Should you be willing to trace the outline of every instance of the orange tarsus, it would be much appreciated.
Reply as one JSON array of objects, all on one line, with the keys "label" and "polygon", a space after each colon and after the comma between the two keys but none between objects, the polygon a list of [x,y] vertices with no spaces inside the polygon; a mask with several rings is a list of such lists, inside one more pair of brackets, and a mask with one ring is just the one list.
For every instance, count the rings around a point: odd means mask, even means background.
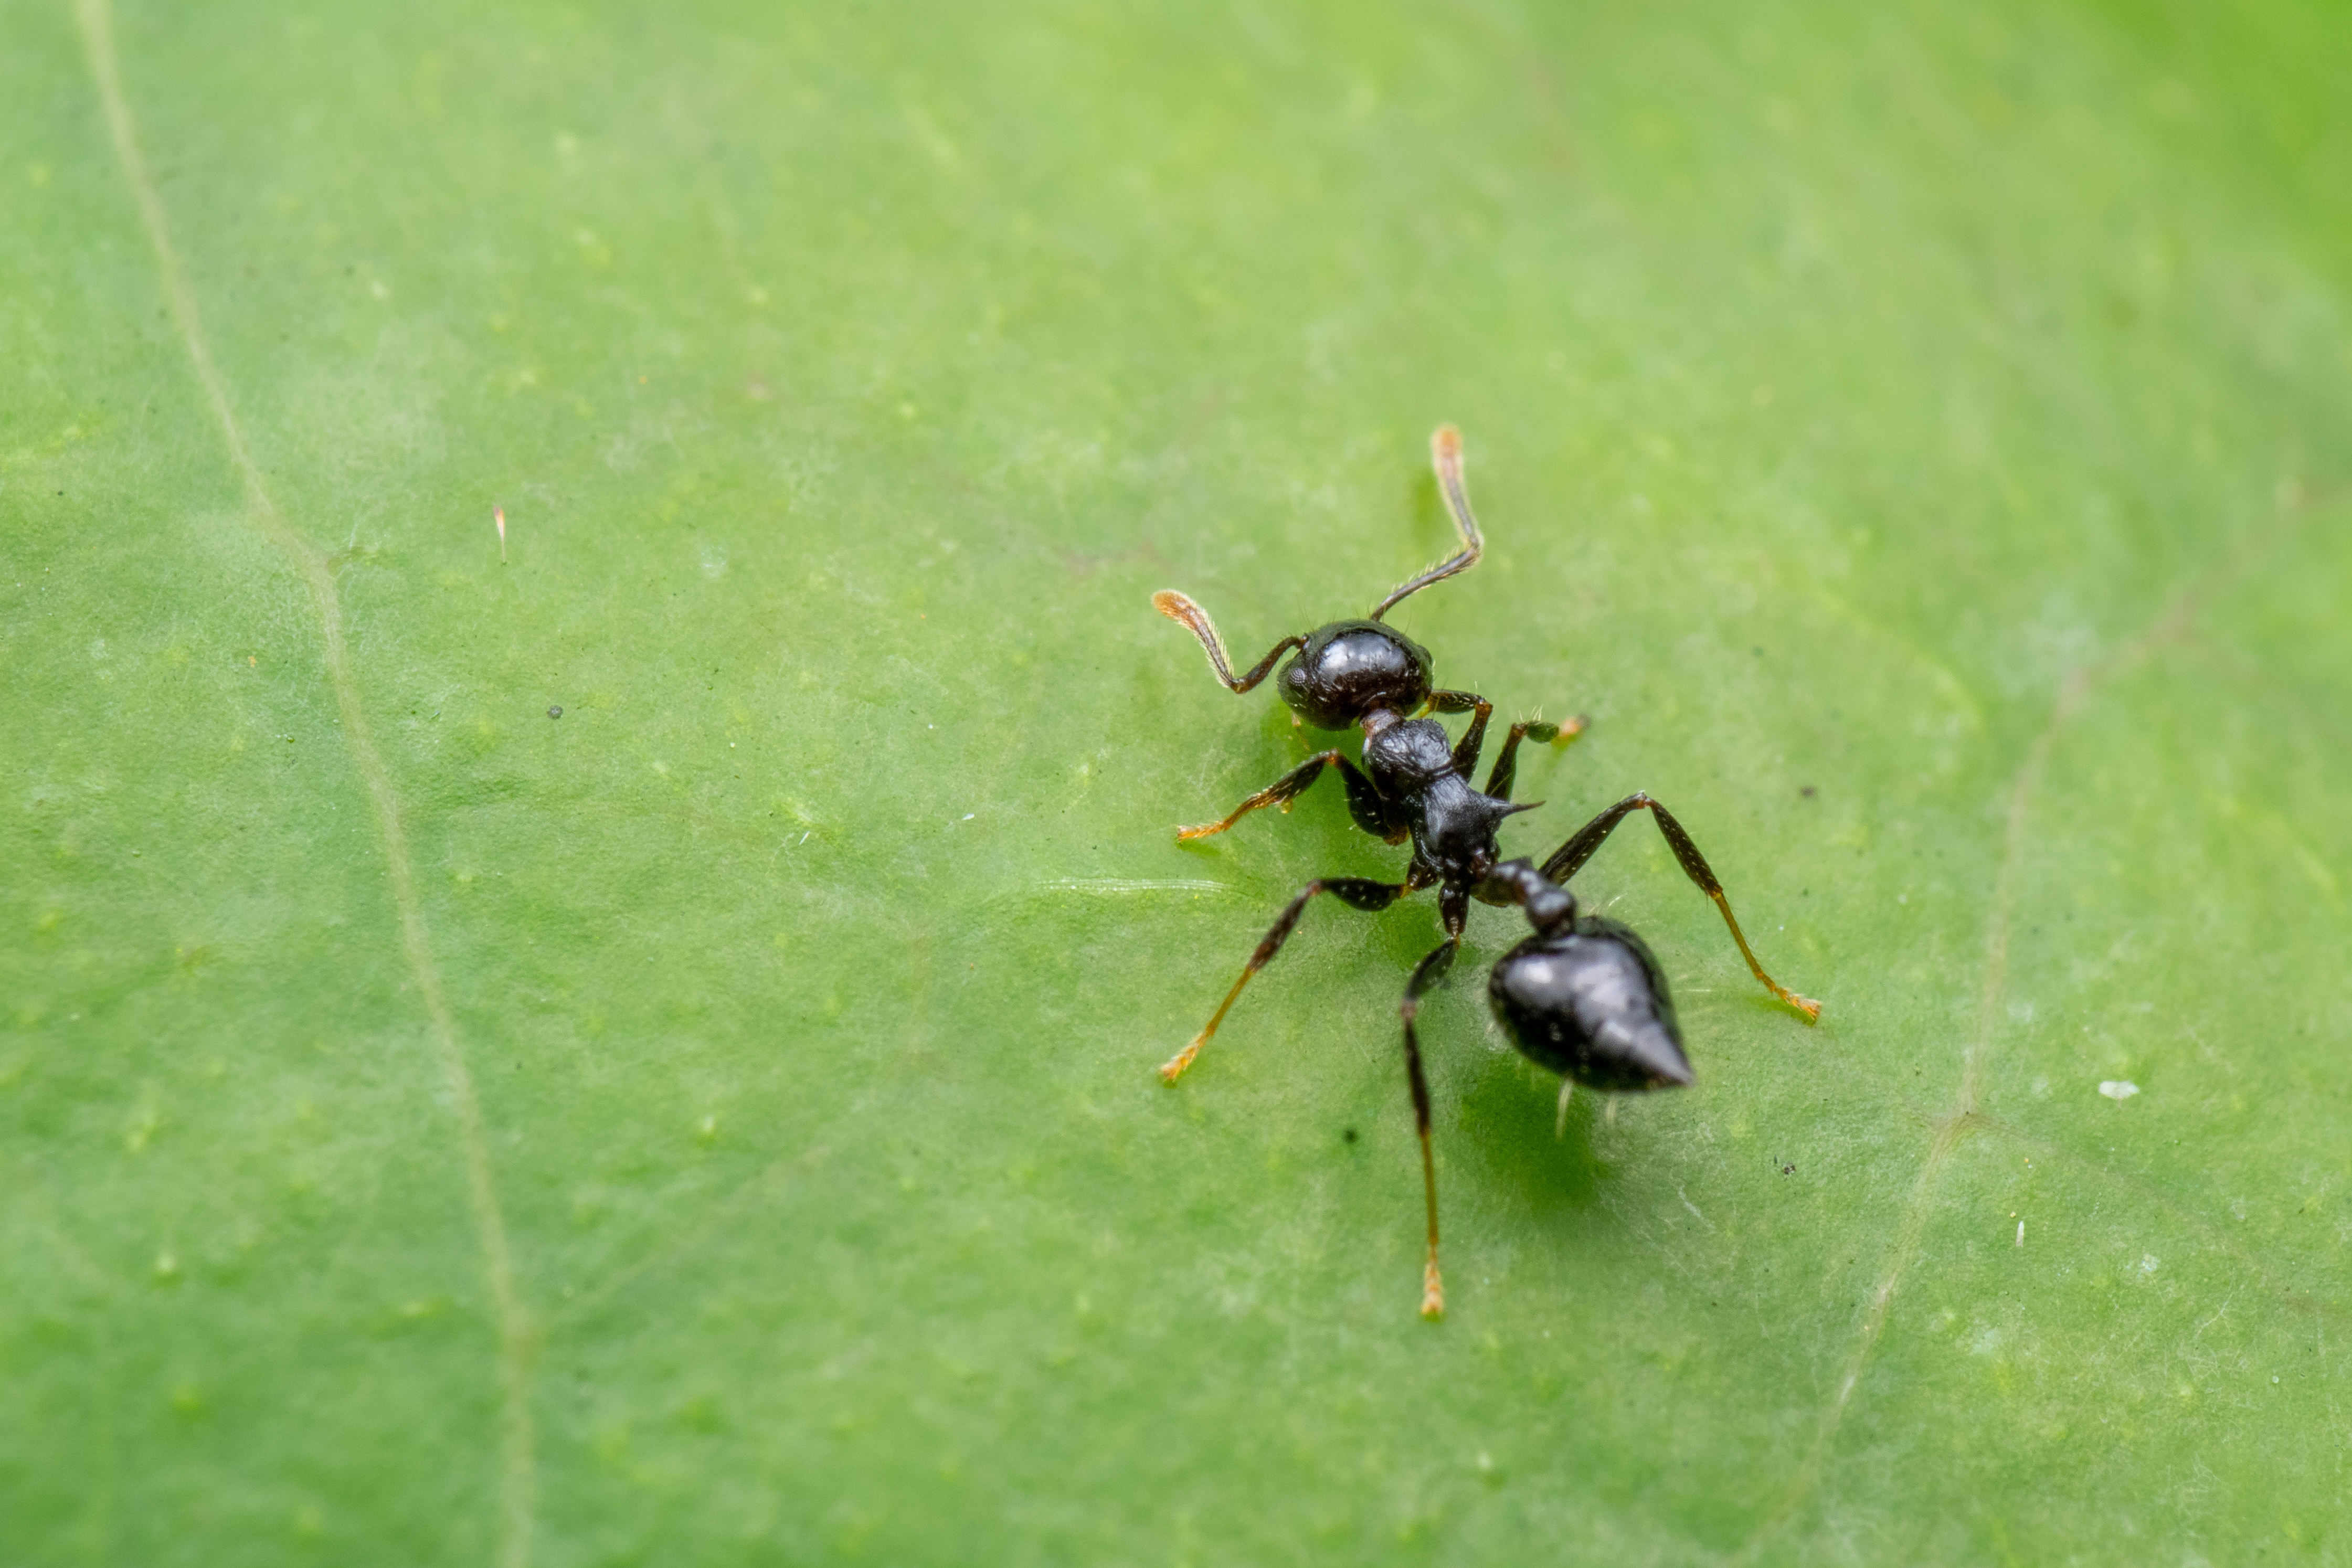
[{"label": "orange tarsus", "polygon": [[1205,1034],[1197,1037],[1174,1058],[1160,1065],[1157,1070],[1164,1082],[1172,1086],[1196,1058],[1206,1038]]},{"label": "orange tarsus", "polygon": [[1718,890],[1711,895],[1724,917],[1737,944],[1756,977],[1777,997],[1801,1014],[1810,1026],[1817,1023],[1823,1005],[1819,1001],[1801,995],[1780,984],[1765,971],[1748,945],[1724,894]]}]

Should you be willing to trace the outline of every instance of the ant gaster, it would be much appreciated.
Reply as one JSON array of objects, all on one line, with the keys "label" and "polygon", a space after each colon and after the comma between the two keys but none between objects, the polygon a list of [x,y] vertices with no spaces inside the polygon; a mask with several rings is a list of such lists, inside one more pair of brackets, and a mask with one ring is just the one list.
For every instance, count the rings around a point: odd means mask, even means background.
[{"label": "ant gaster", "polygon": [[[1212,1037],[1250,978],[1274,958],[1315,896],[1328,892],[1354,909],[1375,912],[1414,892],[1435,887],[1446,939],[1416,965],[1400,1005],[1405,1060],[1420,1143],[1428,1217],[1423,1315],[1443,1314],[1429,1094],[1414,1026],[1420,998],[1447,974],[1464,935],[1470,900],[1521,909],[1534,932],[1498,960],[1488,976],[1489,1001],[1496,1019],[1520,1053],[1562,1076],[1561,1115],[1575,1083],[1607,1091],[1686,1086],[1695,1080],[1661,966],[1634,931],[1606,918],[1582,915],[1565,884],[1631,812],[1648,810],[1687,877],[1715,902],[1752,973],[1776,996],[1812,1022],[1822,1005],[1782,987],[1763,970],[1740,931],[1718,879],[1677,819],[1646,793],[1635,793],[1601,812],[1540,863],[1501,858],[1496,832],[1505,818],[1535,806],[1509,801],[1521,742],[1567,742],[1583,723],[1513,722],[1483,792],[1471,784],[1493,706],[1479,694],[1434,687],[1428,650],[1383,622],[1387,611],[1423,587],[1467,570],[1480,559],[1484,541],[1467,500],[1460,434],[1449,425],[1433,433],[1432,456],[1439,490],[1462,539],[1460,552],[1394,589],[1364,619],[1336,622],[1282,640],[1239,678],[1208,615],[1187,595],[1169,589],[1154,595],[1154,608],[1195,634],[1219,679],[1236,694],[1254,689],[1288,652],[1276,686],[1297,717],[1320,731],[1362,730],[1362,769],[1336,749],[1321,751],[1213,824],[1179,829],[1180,841],[1222,833],[1261,806],[1289,806],[1328,766],[1339,769],[1355,825],[1394,846],[1411,840],[1413,855],[1402,883],[1338,876],[1310,881],[1282,911],[1204,1028],[1159,1071],[1172,1085]],[[1459,743],[1423,710],[1474,715]]]}]

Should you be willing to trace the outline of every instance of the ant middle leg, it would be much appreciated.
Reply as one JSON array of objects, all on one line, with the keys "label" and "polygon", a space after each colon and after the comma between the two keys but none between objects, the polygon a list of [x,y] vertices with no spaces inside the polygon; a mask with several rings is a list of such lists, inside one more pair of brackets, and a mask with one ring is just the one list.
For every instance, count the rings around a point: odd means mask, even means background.
[{"label": "ant middle leg", "polygon": [[1509,801],[1515,780],[1517,750],[1523,739],[1531,738],[1540,743],[1568,744],[1582,732],[1587,721],[1580,715],[1558,725],[1540,721],[1527,721],[1513,723],[1483,793],[1500,800]]},{"label": "ant middle leg", "polygon": [[1424,1184],[1427,1247],[1422,1316],[1433,1320],[1444,1314],[1444,1291],[1438,1257],[1439,1226],[1431,1139],[1432,1106],[1415,1028],[1420,996],[1441,982],[1450,970],[1461,941],[1458,930],[1418,963],[1399,1005],[1410,1089],[1413,1104]]},{"label": "ant middle leg", "polygon": [[1163,616],[1186,626],[1199,639],[1219,680],[1235,693],[1247,693],[1262,681],[1285,652],[1304,646],[1307,637],[1294,635],[1282,639],[1252,668],[1237,679],[1232,670],[1224,646],[1207,613],[1186,595],[1174,590],[1162,590],[1153,595],[1153,608]]},{"label": "ant middle leg", "polygon": [[1293,800],[1311,786],[1328,764],[1340,769],[1351,816],[1359,827],[1391,844],[1402,842],[1407,831],[1404,824],[1394,820],[1388,804],[1365,774],[1338,750],[1328,750],[1316,754],[1269,786],[1249,796],[1224,818],[1217,823],[1180,827],[1176,836],[1180,843],[1223,833],[1252,811],[1276,805],[1287,814]]},{"label": "ant middle leg", "polygon": [[1308,903],[1318,894],[1329,892],[1352,907],[1370,913],[1383,910],[1423,884],[1412,881],[1391,884],[1357,878],[1330,878],[1310,882],[1292,900],[1263,938],[1244,970],[1202,1030],[1179,1054],[1157,1068],[1164,1081],[1172,1085],[1191,1065],[1213,1035],[1252,976],[1265,966],[1279,951],[1297,923]]},{"label": "ant middle leg", "polygon": [[1822,1005],[1819,1001],[1800,995],[1777,983],[1763,968],[1744,936],[1720,883],[1690,836],[1669,812],[1645,792],[1637,792],[1601,812],[1561,846],[1541,867],[1543,876],[1564,885],[1591,856],[1624,817],[1636,809],[1648,809],[1687,877],[1714,901],[1755,977],[1774,995],[1801,1013],[1809,1024],[1817,1021]]}]

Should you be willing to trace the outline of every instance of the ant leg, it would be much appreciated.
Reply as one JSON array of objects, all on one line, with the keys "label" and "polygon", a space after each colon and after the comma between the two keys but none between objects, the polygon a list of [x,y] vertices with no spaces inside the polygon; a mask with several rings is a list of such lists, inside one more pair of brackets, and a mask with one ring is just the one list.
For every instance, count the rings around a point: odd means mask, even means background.
[{"label": "ant leg", "polygon": [[1517,750],[1523,739],[1531,737],[1539,743],[1566,743],[1575,739],[1583,730],[1587,721],[1580,716],[1557,725],[1537,720],[1513,723],[1483,793],[1496,799],[1509,801],[1515,779]]},{"label": "ant leg", "polygon": [[1327,764],[1340,768],[1352,818],[1360,828],[1392,844],[1402,841],[1406,834],[1390,819],[1389,806],[1368,778],[1339,751],[1320,752],[1269,786],[1251,795],[1223,820],[1213,824],[1180,827],[1176,837],[1181,843],[1226,831],[1248,813],[1268,805],[1278,805],[1287,814],[1292,801],[1312,785]]},{"label": "ant leg", "polygon": [[1427,1249],[1422,1316],[1433,1320],[1443,1315],[1444,1293],[1438,1258],[1439,1226],[1431,1140],[1431,1101],[1415,1029],[1420,997],[1445,978],[1458,949],[1460,938],[1456,933],[1423,958],[1416,968],[1399,1005],[1409,1082],[1415,1114],[1424,1182],[1426,1211]]},{"label": "ant leg", "polygon": [[1391,884],[1353,878],[1330,878],[1310,882],[1286,908],[1264,937],[1240,975],[1204,1028],[1176,1056],[1157,1068],[1163,1080],[1172,1085],[1190,1066],[1214,1033],[1251,977],[1269,963],[1293,931],[1306,908],[1318,893],[1329,892],[1352,907],[1370,912],[1382,910],[1418,886],[1412,882]]},{"label": "ant leg", "polygon": [[1463,884],[1451,884],[1441,887],[1439,893],[1439,912],[1442,924],[1451,940],[1458,943],[1465,932],[1472,890]]},{"label": "ant leg", "polygon": [[1589,859],[1613,829],[1632,810],[1650,810],[1662,834],[1690,879],[1716,903],[1742,954],[1759,981],[1778,998],[1801,1013],[1810,1024],[1818,1020],[1822,1004],[1790,991],[1772,979],[1754,955],[1732,911],[1722,887],[1693,840],[1672,815],[1644,791],[1629,796],[1603,811],[1569,839],[1541,866],[1543,876],[1563,885]]},{"label": "ant leg", "polygon": [[1474,771],[1482,749],[1494,704],[1482,696],[1472,692],[1441,689],[1432,692],[1428,700],[1429,710],[1449,714],[1467,711],[1475,713],[1472,722],[1452,753],[1453,770],[1467,778]]},{"label": "ant leg", "polygon": [[1433,432],[1431,443],[1433,467],[1441,493],[1464,544],[1459,552],[1397,587],[1372,610],[1370,618],[1379,622],[1390,608],[1423,587],[1460,573],[1476,563],[1483,551],[1483,537],[1467,498],[1461,435],[1454,426],[1444,424]]},{"label": "ant leg", "polygon": [[1156,593],[1151,601],[1156,611],[1189,628],[1202,644],[1218,679],[1234,693],[1246,693],[1263,679],[1285,652],[1305,645],[1306,637],[1298,636],[1287,637],[1275,646],[1254,668],[1238,679],[1233,674],[1224,646],[1206,612],[1186,595],[1171,589]]}]

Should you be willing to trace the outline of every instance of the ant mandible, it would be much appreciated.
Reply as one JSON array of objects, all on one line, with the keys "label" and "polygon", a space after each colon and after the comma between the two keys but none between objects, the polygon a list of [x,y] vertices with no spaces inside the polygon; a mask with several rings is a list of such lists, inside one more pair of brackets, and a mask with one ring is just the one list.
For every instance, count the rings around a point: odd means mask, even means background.
[{"label": "ant mandible", "polygon": [[[1171,1086],[1197,1058],[1252,977],[1274,958],[1315,896],[1328,892],[1357,910],[1378,912],[1403,897],[1435,886],[1446,939],[1416,965],[1400,1004],[1406,1068],[1416,1120],[1428,1213],[1423,1315],[1434,1320],[1444,1308],[1429,1094],[1414,1026],[1420,998],[1447,975],[1464,935],[1470,900],[1521,909],[1534,933],[1504,954],[1488,975],[1490,1006],[1518,1051],[1563,1077],[1561,1109],[1575,1084],[1613,1092],[1685,1086],[1694,1081],[1664,976],[1652,951],[1632,929],[1602,917],[1582,915],[1565,884],[1631,812],[1648,810],[1687,877],[1714,901],[1753,973],[1774,995],[1813,1023],[1822,1005],[1774,982],[1750,950],[1717,879],[1680,822],[1647,793],[1635,793],[1601,812],[1540,863],[1501,858],[1496,833],[1503,819],[1538,805],[1509,801],[1521,741],[1568,742],[1583,723],[1513,722],[1483,792],[1471,785],[1493,705],[1478,693],[1434,688],[1428,650],[1382,622],[1386,612],[1422,588],[1467,570],[1480,559],[1484,540],[1467,499],[1460,433],[1444,425],[1431,437],[1437,486],[1461,537],[1461,551],[1391,591],[1364,619],[1336,622],[1282,640],[1239,678],[1208,615],[1187,595],[1169,589],[1154,595],[1153,607],[1194,633],[1219,679],[1236,694],[1251,691],[1288,651],[1276,688],[1298,718],[1320,731],[1362,730],[1362,769],[1336,749],[1321,751],[1213,824],[1179,829],[1180,842],[1223,833],[1252,811],[1276,805],[1286,812],[1329,765],[1339,768],[1355,825],[1394,846],[1411,839],[1413,856],[1402,883],[1338,876],[1310,881],[1282,911],[1204,1028],[1158,1071]],[[1474,715],[1459,743],[1423,711]]]}]

